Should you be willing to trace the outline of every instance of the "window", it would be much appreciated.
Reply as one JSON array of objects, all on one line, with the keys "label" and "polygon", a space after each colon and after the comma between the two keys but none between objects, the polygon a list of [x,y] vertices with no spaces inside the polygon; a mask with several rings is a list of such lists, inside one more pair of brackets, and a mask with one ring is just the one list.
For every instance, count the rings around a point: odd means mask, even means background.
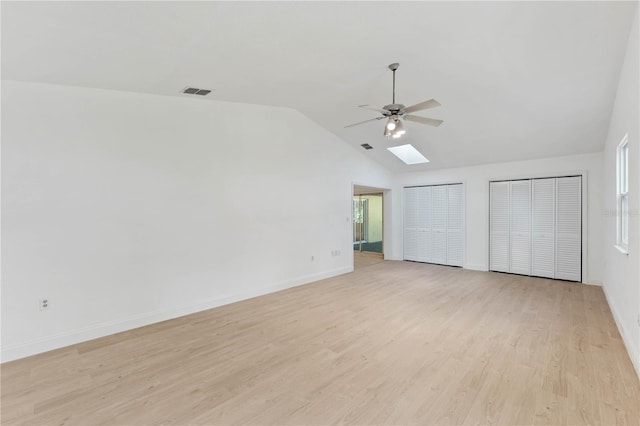
[{"label": "window", "polygon": [[427,163],[430,161],[409,143],[405,145],[397,146],[386,148],[406,164],[410,165],[415,164]]},{"label": "window", "polygon": [[617,162],[616,168],[617,182],[617,247],[626,252],[628,249],[629,223],[628,183],[628,134],[626,134],[618,146],[616,158]]}]

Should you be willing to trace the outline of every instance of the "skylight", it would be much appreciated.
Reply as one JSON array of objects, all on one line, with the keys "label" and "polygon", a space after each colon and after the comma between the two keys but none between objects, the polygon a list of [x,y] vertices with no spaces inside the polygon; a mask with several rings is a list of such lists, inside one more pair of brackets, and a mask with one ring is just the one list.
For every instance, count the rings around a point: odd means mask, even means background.
[{"label": "skylight", "polygon": [[430,161],[409,143],[405,145],[397,146],[386,148],[390,151],[406,164],[410,165],[415,164],[427,163]]}]

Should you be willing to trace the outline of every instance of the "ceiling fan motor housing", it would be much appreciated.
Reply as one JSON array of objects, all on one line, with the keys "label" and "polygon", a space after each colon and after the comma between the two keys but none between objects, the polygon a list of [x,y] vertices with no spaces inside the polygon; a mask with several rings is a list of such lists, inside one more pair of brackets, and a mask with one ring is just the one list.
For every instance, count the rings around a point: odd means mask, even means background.
[{"label": "ceiling fan motor housing", "polygon": [[402,104],[390,104],[384,106],[383,109],[393,113],[396,113],[400,111],[406,107]]}]

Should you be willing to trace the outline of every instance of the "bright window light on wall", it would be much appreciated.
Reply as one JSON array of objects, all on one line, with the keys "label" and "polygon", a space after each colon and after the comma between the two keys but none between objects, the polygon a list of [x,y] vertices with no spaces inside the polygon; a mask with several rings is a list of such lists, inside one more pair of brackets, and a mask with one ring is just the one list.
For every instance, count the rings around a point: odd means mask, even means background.
[{"label": "bright window light on wall", "polygon": [[427,163],[430,161],[409,143],[405,145],[397,146],[386,148],[390,151],[406,164],[410,165],[415,164]]}]

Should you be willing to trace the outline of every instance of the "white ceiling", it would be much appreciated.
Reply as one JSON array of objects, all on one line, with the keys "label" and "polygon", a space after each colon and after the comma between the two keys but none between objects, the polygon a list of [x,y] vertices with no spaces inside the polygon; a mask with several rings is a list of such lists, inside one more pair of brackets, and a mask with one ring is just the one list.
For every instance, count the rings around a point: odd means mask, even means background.
[{"label": "white ceiling", "polygon": [[[602,149],[636,2],[268,2],[82,2],[2,3],[2,78],[179,96],[178,91],[188,85],[216,90],[206,98],[193,101],[218,100],[282,106],[297,109],[355,147],[367,142],[375,149],[362,152],[396,172],[431,169],[600,151]],[[375,117],[377,113],[356,108],[360,103],[380,107],[391,102],[391,74],[386,65],[399,61],[396,101],[409,105],[435,97],[443,107],[414,114],[446,120],[439,128],[406,122],[407,136],[390,142],[382,136],[383,120],[345,129],[345,125]],[[408,167],[386,150],[386,146],[412,143],[432,162]]]}]

